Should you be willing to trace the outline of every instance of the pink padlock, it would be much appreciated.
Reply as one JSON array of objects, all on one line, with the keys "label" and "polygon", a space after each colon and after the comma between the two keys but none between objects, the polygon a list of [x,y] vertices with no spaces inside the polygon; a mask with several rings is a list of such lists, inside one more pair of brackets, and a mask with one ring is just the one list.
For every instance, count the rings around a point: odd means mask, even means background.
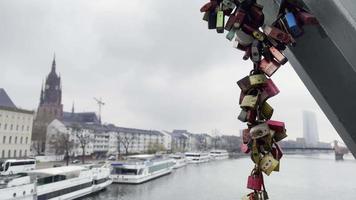
[{"label": "pink padlock", "polygon": [[241,152],[245,153],[246,154],[250,152],[250,149],[247,144],[242,143],[240,146]]},{"label": "pink padlock", "polygon": [[253,173],[248,177],[247,188],[250,189],[258,191],[261,191],[262,189],[263,181],[263,177],[262,173],[256,174]]}]

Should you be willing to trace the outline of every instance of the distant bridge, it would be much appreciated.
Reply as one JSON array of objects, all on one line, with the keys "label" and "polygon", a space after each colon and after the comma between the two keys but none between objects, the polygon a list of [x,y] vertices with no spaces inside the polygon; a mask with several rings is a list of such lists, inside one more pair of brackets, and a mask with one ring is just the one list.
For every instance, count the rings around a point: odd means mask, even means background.
[{"label": "distant bridge", "polygon": [[322,151],[333,151],[336,149],[334,148],[330,148],[314,147],[282,147],[283,150],[312,150],[319,151],[317,150]]}]

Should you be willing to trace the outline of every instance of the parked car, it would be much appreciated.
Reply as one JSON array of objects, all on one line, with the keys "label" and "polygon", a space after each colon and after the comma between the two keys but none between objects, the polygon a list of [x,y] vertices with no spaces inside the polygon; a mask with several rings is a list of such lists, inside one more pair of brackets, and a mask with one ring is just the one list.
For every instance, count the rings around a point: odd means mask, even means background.
[{"label": "parked car", "polygon": [[112,155],[108,157],[108,160],[112,161],[117,159],[116,158],[114,155]]},{"label": "parked car", "polygon": [[76,159],[71,162],[74,164],[76,164],[81,162],[77,159]]}]

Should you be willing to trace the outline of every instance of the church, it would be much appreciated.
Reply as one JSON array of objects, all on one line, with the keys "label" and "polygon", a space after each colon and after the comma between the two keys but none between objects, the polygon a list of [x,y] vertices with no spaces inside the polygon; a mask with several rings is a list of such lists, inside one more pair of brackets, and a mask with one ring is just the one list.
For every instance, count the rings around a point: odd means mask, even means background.
[{"label": "church", "polygon": [[71,112],[63,112],[62,95],[62,86],[61,79],[60,75],[56,73],[56,61],[54,56],[52,63],[51,70],[46,78],[45,84],[43,84],[40,93],[39,103],[33,125],[32,134],[32,145],[36,155],[43,154],[45,150],[46,135],[48,126],[53,120],[57,119],[61,121],[76,122],[80,123],[101,124],[95,112],[74,113],[74,104]]}]

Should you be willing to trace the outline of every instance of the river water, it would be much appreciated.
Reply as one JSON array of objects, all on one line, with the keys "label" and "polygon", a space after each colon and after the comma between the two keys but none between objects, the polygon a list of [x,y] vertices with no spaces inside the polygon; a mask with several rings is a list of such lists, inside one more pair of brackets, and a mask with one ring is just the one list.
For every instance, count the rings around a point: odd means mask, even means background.
[{"label": "river water", "polygon": [[[104,191],[84,198],[82,200],[166,200],[238,200],[250,191],[246,187],[247,177],[253,167],[251,159],[245,158],[239,158],[200,164],[191,164],[183,168],[175,170],[172,174],[138,185],[129,185],[113,184]],[[335,161],[333,154],[314,154],[312,155],[285,155],[281,163],[281,172],[276,173],[272,173],[270,177],[265,177],[266,186],[271,200],[322,200],[326,199],[335,200],[356,200],[356,161],[349,156],[343,161]]]}]

